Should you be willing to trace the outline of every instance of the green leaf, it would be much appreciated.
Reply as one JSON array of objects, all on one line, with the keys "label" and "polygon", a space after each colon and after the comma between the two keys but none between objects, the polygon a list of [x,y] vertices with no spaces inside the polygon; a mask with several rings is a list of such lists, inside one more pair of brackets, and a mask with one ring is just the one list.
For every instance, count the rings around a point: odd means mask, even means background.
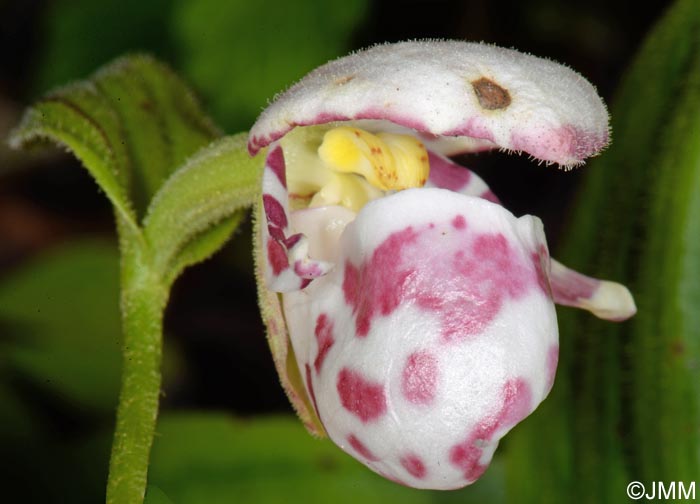
[{"label": "green leaf", "polygon": [[[579,313],[561,312],[562,351],[559,374],[551,399],[511,440],[511,492],[527,502],[541,501],[543,495],[555,502],[575,496],[578,502],[600,502],[624,500],[624,488],[629,481],[695,481],[700,473],[700,264],[700,53],[700,11],[697,0],[678,0],[650,34],[625,77],[612,110],[614,145],[601,157],[590,165],[561,259],[578,269],[627,284],[637,299],[638,315],[624,324],[608,324]],[[557,476],[538,480],[541,473]],[[539,460],[537,468],[526,461]]]},{"label": "green leaf", "polygon": [[217,414],[169,414],[161,415],[148,480],[177,504],[248,502],[273,503],[376,503],[399,502],[403,503],[458,502],[462,503],[497,502],[490,492],[498,493],[497,466],[490,469],[484,481],[458,492],[433,492],[406,488],[380,477],[344,453],[329,441],[311,438],[297,419],[290,417],[270,417],[244,421]]},{"label": "green leaf", "polygon": [[243,216],[242,210],[251,205],[260,192],[260,181],[262,173],[263,155],[251,159],[246,150],[246,134],[219,139],[206,148],[201,150],[168,179],[153,200],[144,223],[144,231],[147,241],[152,244],[155,270],[171,282],[184,267],[207,257],[219,248],[229,237]]},{"label": "green leaf", "polygon": [[627,355],[632,373],[629,379],[631,397],[627,414],[635,420],[631,423],[632,434],[625,448],[634,450],[631,465],[632,472],[648,479],[692,481],[700,475],[700,223],[700,61],[700,3],[688,1],[679,4],[676,15],[692,19],[671,27],[685,30],[686,58],[682,72],[682,80],[676,81],[671,113],[665,117],[667,123],[658,127],[658,150],[648,168],[649,186],[639,193],[639,202],[648,213],[644,223],[644,247],[638,254],[637,271],[631,274],[636,280],[640,312],[629,328]]},{"label": "green leaf", "polygon": [[10,145],[15,148],[24,147],[38,139],[48,138],[67,147],[81,161],[111,202],[118,214],[133,227],[136,228],[136,218],[127,191],[129,170],[124,169],[127,163],[118,120],[110,109],[106,99],[98,93],[89,83],[82,82],[60,90],[42,100],[26,111],[18,128],[12,132],[9,138]]},{"label": "green leaf", "polygon": [[219,248],[230,235],[240,220],[243,209],[259,196],[262,156],[251,160],[245,148],[245,134],[234,137],[222,138],[197,153],[170,177],[153,198],[144,224],[142,240],[136,241],[122,233],[122,298],[124,337],[124,376],[117,416],[117,426],[111,459],[107,495],[107,502],[141,502],[145,491],[149,455],[154,433],[159,400],[162,333],[162,316],[172,282],[185,266],[205,258]]},{"label": "green leaf", "polygon": [[231,237],[245,218],[248,213],[244,210],[235,210],[231,216],[227,217],[219,223],[215,224],[204,232],[194,235],[179,251],[170,263],[165,280],[168,283],[172,283],[182,272],[185,268],[203,261],[210,257],[222,247]]},{"label": "green leaf", "polygon": [[47,138],[64,145],[80,159],[113,204],[119,215],[135,228],[138,221],[138,215],[168,176],[194,152],[218,136],[218,131],[209,121],[184,83],[167,67],[148,56],[138,55],[121,58],[100,70],[89,79],[63,88],[48,94],[26,112],[20,125],[11,135],[10,142],[13,147],[23,146],[37,139]]},{"label": "green leaf", "polygon": [[79,408],[102,412],[112,412],[116,404],[120,377],[120,322],[118,305],[119,301],[119,261],[114,244],[97,241],[87,241],[67,245],[33,261],[3,280],[0,286],[0,318],[6,326],[4,333],[3,356],[7,367],[34,382],[36,386],[55,394]]},{"label": "green leaf", "polygon": [[233,132],[247,129],[272,96],[314,68],[347,52],[353,32],[367,12],[367,0],[312,0],[301,2],[291,2],[284,0],[261,0],[254,2],[239,0],[224,2],[216,0],[182,0],[173,15],[174,36],[182,54],[183,68],[206,98],[217,121]]}]

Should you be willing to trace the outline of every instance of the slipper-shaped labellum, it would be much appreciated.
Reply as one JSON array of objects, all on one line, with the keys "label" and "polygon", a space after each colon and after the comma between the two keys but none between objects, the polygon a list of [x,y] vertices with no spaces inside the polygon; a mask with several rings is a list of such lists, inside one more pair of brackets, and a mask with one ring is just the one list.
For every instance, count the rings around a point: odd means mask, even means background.
[{"label": "slipper-shaped labellum", "polygon": [[301,419],[312,433],[328,436],[344,450],[387,478],[418,488],[453,489],[473,483],[486,469],[501,437],[536,408],[552,388],[558,357],[558,333],[554,302],[580,307],[609,320],[624,320],[637,310],[625,286],[583,276],[550,259],[541,221],[530,215],[518,218],[504,208],[480,177],[451,161],[449,155],[497,148],[525,152],[537,159],[569,167],[600,151],[608,142],[608,111],[591,85],[578,74],[554,62],[488,45],[459,42],[429,41],[382,45],[333,61],[313,71],[272,103],[251,128],[248,147],[253,156],[265,147],[266,161],[257,224],[257,265],[261,306],[273,355],[284,386]]}]

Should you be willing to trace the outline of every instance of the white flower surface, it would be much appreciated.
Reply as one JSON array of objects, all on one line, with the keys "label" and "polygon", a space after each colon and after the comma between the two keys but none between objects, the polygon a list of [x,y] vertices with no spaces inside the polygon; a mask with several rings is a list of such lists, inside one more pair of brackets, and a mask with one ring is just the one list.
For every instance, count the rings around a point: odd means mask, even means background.
[{"label": "white flower surface", "polygon": [[479,177],[446,156],[494,148],[526,152],[537,159],[566,166],[577,164],[602,149],[608,142],[607,111],[592,86],[575,72],[554,62],[487,45],[458,42],[427,41],[378,46],[326,64],[304,78],[270,104],[250,131],[248,148],[252,154],[267,146],[261,209],[258,216],[257,263],[261,308],[275,362],[289,397],[310,432],[327,435],[344,450],[389,479],[418,488],[451,489],[471,484],[486,470],[501,437],[536,408],[552,389],[559,348],[554,302],[587,309],[603,319],[624,320],[636,311],[630,292],[621,285],[580,275],[550,258],[542,225],[535,216],[513,217]]},{"label": "white flower surface", "polygon": [[308,75],[282,95],[262,113],[250,133],[249,147],[252,153],[280,138],[294,127],[337,121],[372,119],[386,120],[424,134],[450,138],[465,137],[471,139],[462,147],[449,143],[450,155],[462,150],[499,148],[526,152],[536,158],[566,166],[580,163],[586,158],[599,152],[608,142],[608,114],[605,106],[590,83],[571,69],[549,60],[490,45],[453,41],[424,41],[382,45],[327,63]]}]

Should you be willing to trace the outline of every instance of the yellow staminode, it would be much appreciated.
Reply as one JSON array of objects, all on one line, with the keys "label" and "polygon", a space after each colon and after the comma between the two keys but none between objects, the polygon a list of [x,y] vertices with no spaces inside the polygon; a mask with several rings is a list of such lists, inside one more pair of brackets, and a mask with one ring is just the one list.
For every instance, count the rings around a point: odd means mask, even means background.
[{"label": "yellow staminode", "polygon": [[313,196],[308,207],[316,207],[330,205],[341,205],[353,211],[357,212],[369,201],[381,197],[382,192],[372,186],[360,177],[350,174],[333,174],[329,182],[322,186]]},{"label": "yellow staminode", "polygon": [[325,133],[322,144],[318,150],[319,157],[329,167],[336,172],[357,174],[362,176],[373,186],[384,191],[405,189],[424,186],[429,174],[429,165],[427,152],[423,144],[413,136],[387,133],[373,134],[358,128],[348,127],[338,127]]}]

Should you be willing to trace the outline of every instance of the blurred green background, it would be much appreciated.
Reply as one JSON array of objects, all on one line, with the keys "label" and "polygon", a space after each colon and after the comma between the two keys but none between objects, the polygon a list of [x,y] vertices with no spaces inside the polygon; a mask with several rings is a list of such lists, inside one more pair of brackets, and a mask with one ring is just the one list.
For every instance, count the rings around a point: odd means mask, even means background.
[{"label": "blurred green background", "polygon": [[[0,0],[0,137],[18,122],[22,109],[52,87],[82,78],[123,52],[148,51],[171,65],[199,94],[212,118],[229,134],[247,129],[270,98],[320,63],[377,42],[430,37],[484,40],[565,62],[594,83],[608,103],[641,39],[666,7],[666,2],[594,1],[571,4],[553,0],[483,1],[223,0]],[[0,454],[6,468],[0,472],[0,499],[4,502],[100,502],[103,498],[119,380],[118,255],[110,207],[86,172],[71,157],[56,149],[27,153],[11,152],[0,144]],[[162,417],[154,447],[148,502],[208,503],[223,502],[518,502],[518,495],[507,495],[502,458],[508,454],[508,437],[490,469],[479,483],[456,493],[418,492],[381,480],[326,441],[312,440],[295,419],[278,383],[257,311],[248,225],[243,227],[229,245],[212,259],[187,271],[176,285],[165,318],[165,354]],[[567,213],[581,177],[581,170],[567,173],[493,152],[468,159],[470,166],[480,173],[515,214],[532,213],[543,218],[552,250],[566,233]]]}]

